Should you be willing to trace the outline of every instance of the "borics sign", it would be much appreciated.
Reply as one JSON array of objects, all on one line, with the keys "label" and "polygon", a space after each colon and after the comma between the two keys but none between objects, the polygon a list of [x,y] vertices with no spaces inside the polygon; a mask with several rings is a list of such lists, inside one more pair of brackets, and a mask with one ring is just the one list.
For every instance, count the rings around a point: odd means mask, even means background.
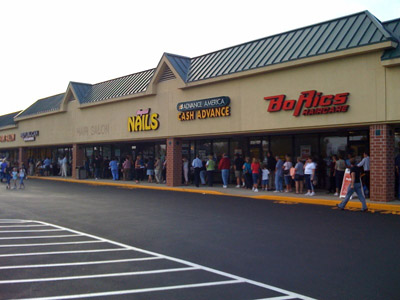
[{"label": "borics sign", "polygon": [[145,110],[140,109],[137,111],[135,116],[131,117],[128,118],[128,131],[131,132],[148,131],[152,130],[156,130],[158,129],[160,124],[158,119],[160,114],[156,113],[150,114],[151,109],[150,108]]},{"label": "borics sign", "polygon": [[[305,116],[336,113],[347,112],[350,106],[346,104],[348,99],[349,93],[341,93],[333,95],[324,95],[321,93],[314,90],[301,92],[298,100],[285,100],[286,95],[278,95],[263,98],[268,101],[269,101],[268,112],[275,112],[283,110],[288,111],[293,110],[293,115],[297,117],[301,114]],[[303,111],[303,105],[305,109]]]}]

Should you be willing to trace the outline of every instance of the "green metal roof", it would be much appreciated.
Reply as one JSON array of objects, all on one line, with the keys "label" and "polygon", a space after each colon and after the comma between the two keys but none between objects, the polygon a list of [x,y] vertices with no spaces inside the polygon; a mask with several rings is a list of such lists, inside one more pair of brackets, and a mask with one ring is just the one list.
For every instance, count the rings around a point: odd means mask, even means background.
[{"label": "green metal roof", "polygon": [[60,94],[52,96],[42,99],[39,100],[34,103],[26,109],[16,116],[17,118],[31,116],[59,110],[60,108],[61,101],[62,101],[65,95],[65,93],[61,94]]},{"label": "green metal roof", "polygon": [[382,23],[385,28],[397,39],[398,43],[397,47],[394,49],[390,49],[385,51],[382,57],[382,60],[392,59],[395,58],[399,58],[400,56],[400,18],[397,19],[385,22]]},{"label": "green metal roof", "polygon": [[134,94],[146,91],[148,85],[152,78],[154,74],[155,69],[151,69],[149,70],[125,76],[107,81],[92,85],[73,82],[71,84],[78,98],[78,101],[82,104],[97,102],[104,100],[117,98]]},{"label": "green metal roof", "polygon": [[384,42],[394,39],[391,35],[372,14],[367,11],[324,22],[249,42],[200,56],[192,59],[188,76],[188,82],[192,82],[235,73],[281,63],[349,49]]},{"label": "green metal roof", "polygon": [[20,111],[19,111],[17,112],[16,112],[0,116],[0,128],[10,126],[16,125],[15,120],[14,122],[14,117],[20,113]]}]

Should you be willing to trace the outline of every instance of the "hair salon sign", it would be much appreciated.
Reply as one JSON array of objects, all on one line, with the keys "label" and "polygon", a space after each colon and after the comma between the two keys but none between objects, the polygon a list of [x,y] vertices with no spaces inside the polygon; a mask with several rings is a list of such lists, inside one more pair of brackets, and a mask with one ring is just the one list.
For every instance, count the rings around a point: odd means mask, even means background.
[{"label": "hair salon sign", "polygon": [[293,116],[298,116],[302,115],[306,116],[347,112],[349,108],[347,102],[349,93],[342,93],[326,95],[315,90],[303,91],[297,100],[293,100],[285,99],[287,95],[280,95],[264,97],[264,100],[269,101],[268,112],[277,112],[282,110],[287,111],[293,111]]}]

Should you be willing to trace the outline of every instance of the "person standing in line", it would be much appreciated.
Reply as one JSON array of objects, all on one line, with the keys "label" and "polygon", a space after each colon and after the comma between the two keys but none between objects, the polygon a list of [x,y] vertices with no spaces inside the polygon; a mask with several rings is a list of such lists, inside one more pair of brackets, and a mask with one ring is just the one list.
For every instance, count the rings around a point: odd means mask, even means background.
[{"label": "person standing in line", "polygon": [[136,183],[140,183],[138,182],[140,181],[142,177],[141,172],[142,172],[141,163],[141,155],[139,155],[136,157],[135,164],[135,169],[136,179]]},{"label": "person standing in line", "polygon": [[293,166],[290,156],[287,154],[285,157],[285,162],[283,165],[283,170],[285,185],[286,187],[285,191],[286,193],[291,192],[291,184],[292,182],[291,177],[290,170]]},{"label": "person standing in line", "polygon": [[270,170],[269,172],[267,164],[263,164],[262,169],[262,190],[264,191],[268,191],[268,185]]},{"label": "person standing in line", "polygon": [[154,161],[152,157],[149,157],[149,159],[146,165],[147,169],[146,173],[148,177],[148,183],[152,183],[153,182],[154,170]]},{"label": "person standing in line", "polygon": [[116,158],[115,157],[110,161],[109,166],[110,167],[113,179],[115,181],[119,179],[118,168],[118,163]]},{"label": "person standing in line", "polygon": [[221,174],[223,183],[223,188],[227,188],[228,186],[229,180],[230,162],[230,161],[226,153],[223,153],[223,154],[218,166],[219,170],[221,170]]},{"label": "person standing in line", "polygon": [[61,177],[67,177],[67,158],[65,155],[64,158],[62,158],[60,162],[61,164]]},{"label": "person standing in line", "polygon": [[250,158],[248,157],[245,158],[245,162],[243,165],[243,171],[245,179],[245,183],[246,189],[251,189],[253,184],[252,179],[251,167]]},{"label": "person standing in line", "polygon": [[395,170],[397,177],[397,185],[398,183],[397,189],[398,195],[397,195],[399,200],[400,198],[400,153],[398,153],[395,158]]},{"label": "person standing in line", "polygon": [[187,158],[185,157],[183,157],[182,162],[183,162],[182,166],[183,170],[184,181],[184,185],[188,185],[189,183],[189,162]]},{"label": "person standing in line", "polygon": [[243,181],[242,183],[243,167],[244,161],[239,153],[237,153],[234,162],[234,169],[236,180],[236,184],[237,182],[236,188],[240,188],[242,185],[243,182],[243,187],[245,183]]},{"label": "person standing in line", "polygon": [[333,155],[329,164],[329,189],[327,193],[329,194],[332,193],[334,194],[336,190],[335,173],[335,167],[337,159],[337,155]]},{"label": "person standing in line", "polygon": [[13,185],[12,189],[16,189],[17,188],[17,184],[18,174],[17,168],[14,167],[12,170],[11,174],[12,180],[12,187]]},{"label": "person standing in line", "polygon": [[283,162],[278,155],[275,157],[277,164],[276,162],[275,171],[275,191],[273,192],[283,192]]},{"label": "person standing in line", "polygon": [[49,176],[50,175],[50,171],[51,161],[48,157],[44,160],[44,165],[45,173],[44,171],[45,176]]},{"label": "person standing in line", "polygon": [[4,159],[0,160],[0,180],[1,184],[3,182],[3,178],[5,178],[5,175],[4,170],[6,166],[4,163],[5,159],[3,160]]},{"label": "person standing in line", "polygon": [[25,189],[24,180],[24,179],[26,175],[26,171],[23,165],[19,170],[18,176],[20,180],[19,185],[19,189]]},{"label": "person standing in line", "polygon": [[11,189],[11,177],[12,167],[11,167],[9,162],[7,161],[5,161],[6,165],[5,174],[6,182],[7,186],[6,184],[6,189]]},{"label": "person standing in line", "polygon": [[273,155],[271,151],[268,151],[267,154],[267,167],[270,172],[269,179],[269,190],[272,190],[276,187],[274,186],[275,180],[275,170],[277,161],[276,160]]},{"label": "person standing in line", "polygon": [[207,162],[206,163],[207,178],[208,182],[208,186],[211,187],[213,186],[213,179],[215,168],[215,162],[212,155],[209,155],[209,158]]},{"label": "person standing in line", "polygon": [[314,196],[315,194],[314,185],[313,181],[314,182],[316,174],[316,165],[313,161],[312,157],[309,157],[304,167],[305,180],[306,182],[307,190],[308,190],[306,194],[304,195],[310,196]]},{"label": "person standing in line", "polygon": [[360,180],[360,170],[358,166],[357,167],[356,162],[354,158],[353,157],[350,161],[350,166],[351,166],[350,170],[351,180],[350,186],[347,191],[347,193],[345,197],[341,203],[336,206],[343,211],[353,193],[356,192],[357,195],[359,199],[362,204],[362,208],[361,211],[364,212],[368,211],[368,209],[366,203],[365,198],[362,192],[362,186]]},{"label": "person standing in line", "polygon": [[194,182],[196,187],[199,187],[200,179],[200,171],[202,167],[202,163],[200,159],[199,160],[199,155],[196,155],[195,159],[192,162],[192,166],[194,169]]},{"label": "person standing in line", "polygon": [[206,161],[202,161],[202,167],[200,171],[200,177],[201,183],[202,185],[206,185],[206,173],[207,175],[206,168]]},{"label": "person standing in line", "polygon": [[251,165],[252,177],[253,182],[253,186],[252,190],[255,192],[258,192],[258,184],[260,172],[260,164],[258,159],[254,157]]},{"label": "person standing in line", "polygon": [[336,189],[336,193],[333,195],[338,197],[341,190],[343,179],[346,167],[346,163],[345,162],[339,154],[338,160],[336,161],[335,168],[335,173]]},{"label": "person standing in line", "polygon": [[160,158],[158,157],[155,162],[155,175],[156,183],[159,184],[160,184],[162,180],[161,176],[162,172],[162,162]]},{"label": "person standing in line", "polygon": [[129,157],[127,156],[124,162],[123,163],[122,168],[123,166],[123,180],[126,181],[128,180],[128,177],[130,173],[131,165]]},{"label": "person standing in line", "polygon": [[301,157],[297,157],[297,162],[295,166],[295,180],[296,194],[302,194],[303,192],[304,173],[304,165],[302,162]]},{"label": "person standing in line", "polygon": [[[370,159],[369,154],[366,150],[363,154],[363,158],[361,162],[356,166],[361,167],[363,167],[364,175],[364,183],[366,187],[366,195],[369,195],[370,183]],[[368,196],[367,197],[368,199]]]}]

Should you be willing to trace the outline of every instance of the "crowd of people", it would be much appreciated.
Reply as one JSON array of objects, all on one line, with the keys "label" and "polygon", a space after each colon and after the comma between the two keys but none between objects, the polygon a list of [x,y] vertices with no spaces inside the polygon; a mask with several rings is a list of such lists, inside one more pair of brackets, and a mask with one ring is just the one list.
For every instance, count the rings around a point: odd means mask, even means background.
[{"label": "crowd of people", "polygon": [[[206,158],[201,160],[198,154],[191,163],[185,155],[182,160],[182,182],[185,186],[192,183],[197,187],[203,185],[214,186],[216,175],[220,174],[223,188],[228,188],[228,184],[234,183],[237,188],[250,189],[255,192],[264,191],[272,191],[278,193],[289,193],[302,194],[306,191],[305,196],[315,196],[317,184],[320,192],[326,188],[328,193],[339,197],[346,168],[351,169],[350,174],[354,173],[357,182],[352,186],[357,193],[359,182],[365,196],[369,197],[370,181],[370,161],[369,154],[366,150],[361,161],[357,161],[350,154],[345,157],[338,155],[334,155],[328,160],[298,157],[294,159],[288,154],[283,157],[278,155],[274,156],[271,152],[267,152],[263,161],[238,154],[237,153],[232,161],[225,152],[218,161],[214,155],[210,155]],[[129,155],[120,158],[104,159],[99,155],[95,155],[91,159],[85,158],[84,167],[87,177],[96,179],[133,180],[137,183],[146,181],[150,183],[166,183],[166,161],[164,157],[145,158],[140,154],[134,159]],[[28,159],[28,169],[23,164],[20,168],[18,162],[10,162],[6,158],[0,159],[0,176],[1,182],[5,181],[10,189],[24,188],[24,180],[28,175],[51,176],[60,176],[65,177],[71,173],[70,164],[66,156],[61,156],[57,160],[48,158],[40,159]],[[396,194],[400,199],[400,153],[395,157],[396,183]]]},{"label": "crowd of people", "polygon": [[27,175],[26,170],[24,165],[23,163],[21,167],[19,167],[17,162],[10,162],[5,158],[0,160],[0,182],[3,183],[5,179],[6,187],[6,189],[17,189],[18,184],[19,185],[19,189],[23,189],[25,188],[24,179],[25,181]]},{"label": "crowd of people", "polygon": [[[341,189],[344,175],[346,168],[351,168],[351,162],[352,156],[350,155],[345,159],[337,155],[333,155],[330,161],[321,160],[316,160],[310,156],[306,158],[298,157],[294,160],[289,154],[285,155],[284,158],[278,155],[274,156],[271,152],[267,152],[265,159],[261,162],[258,158],[243,157],[238,153],[232,162],[226,153],[224,153],[218,163],[213,155],[208,156],[208,158],[201,160],[197,154],[190,166],[187,158],[183,156],[183,183],[188,186],[190,176],[193,175],[193,182],[196,187],[203,185],[213,186],[214,182],[214,173],[219,170],[224,188],[228,188],[228,183],[230,183],[231,173],[234,174],[236,187],[250,189],[255,192],[264,191],[273,191],[277,193],[291,193],[302,194],[304,189],[306,191],[305,195],[314,197],[317,184],[321,181],[320,188],[328,188],[327,193],[332,193],[336,196],[339,196]],[[370,164],[368,152],[365,152],[361,161],[356,166],[362,173],[364,192],[368,197],[369,192]],[[326,184],[327,171],[329,174],[329,184]]]},{"label": "crowd of people", "polygon": [[143,155],[139,154],[135,159],[129,155],[124,156],[120,160],[115,157],[111,158],[111,161],[107,156],[104,160],[100,155],[96,155],[91,161],[89,158],[85,158],[84,167],[88,178],[94,178],[95,180],[102,179],[111,179],[115,181],[121,179],[125,181],[133,180],[137,183],[145,181],[152,183],[165,183],[166,177],[166,162],[162,157],[152,158],[154,157],[143,158]]}]

